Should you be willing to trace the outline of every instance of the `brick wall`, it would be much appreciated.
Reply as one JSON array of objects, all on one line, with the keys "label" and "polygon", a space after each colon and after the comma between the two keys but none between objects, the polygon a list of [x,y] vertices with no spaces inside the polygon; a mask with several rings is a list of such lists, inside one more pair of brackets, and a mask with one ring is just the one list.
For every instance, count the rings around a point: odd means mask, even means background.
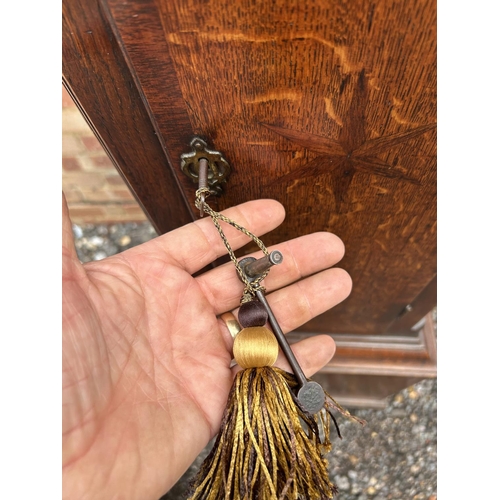
[{"label": "brick wall", "polygon": [[62,185],[69,207],[71,218],[74,224],[95,223],[138,222],[146,220],[144,213],[133,197],[129,190],[95,137],[65,89],[63,87],[62,101]]}]

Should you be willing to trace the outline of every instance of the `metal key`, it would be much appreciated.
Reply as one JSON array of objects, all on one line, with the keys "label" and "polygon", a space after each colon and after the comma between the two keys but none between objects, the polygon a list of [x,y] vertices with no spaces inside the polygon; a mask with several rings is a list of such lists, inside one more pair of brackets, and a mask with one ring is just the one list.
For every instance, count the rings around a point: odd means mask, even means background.
[{"label": "metal key", "polygon": [[[308,381],[295,356],[263,292],[259,290],[255,294],[265,308],[272,328],[279,345],[288,361],[295,375],[300,387],[297,394],[297,397],[304,409],[310,413],[317,413],[323,408],[325,401],[325,394],[321,385],[313,381]],[[274,250],[270,255],[258,260],[252,257],[243,258],[239,263],[247,279],[251,282],[256,280],[262,274],[274,265],[279,264],[283,261],[283,255],[279,252]],[[257,274],[255,271],[257,269],[261,272]]]}]

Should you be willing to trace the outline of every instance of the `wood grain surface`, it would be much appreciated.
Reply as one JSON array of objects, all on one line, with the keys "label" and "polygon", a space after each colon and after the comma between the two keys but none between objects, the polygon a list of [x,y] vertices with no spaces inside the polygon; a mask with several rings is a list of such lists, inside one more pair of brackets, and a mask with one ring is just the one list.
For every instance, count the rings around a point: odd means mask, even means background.
[{"label": "wood grain surface", "polygon": [[[149,108],[142,96],[142,91],[130,66],[126,53],[122,49],[113,21],[105,4],[96,0],[63,0],[63,83],[132,192],[159,233],[165,232],[193,220],[193,211],[170,167],[173,163],[162,143],[151,119]],[[177,127],[182,127],[180,118]],[[190,130],[186,135],[192,135]]]},{"label": "wood grain surface", "polygon": [[353,0],[347,1],[312,0],[304,1],[144,0],[140,2],[109,0],[109,7],[123,46],[172,162],[173,170],[188,201],[193,200],[195,188],[176,166],[177,156],[187,148],[191,132],[200,135],[227,158],[234,169],[218,208],[261,197],[278,199],[288,210],[285,224],[264,239],[267,245],[314,231],[332,231],[345,241],[346,255],[341,264],[353,277],[353,294],[341,305],[310,322],[301,331],[366,334],[401,333],[397,328],[389,329],[422,294],[436,274],[436,3],[429,0],[414,0],[406,2]]}]

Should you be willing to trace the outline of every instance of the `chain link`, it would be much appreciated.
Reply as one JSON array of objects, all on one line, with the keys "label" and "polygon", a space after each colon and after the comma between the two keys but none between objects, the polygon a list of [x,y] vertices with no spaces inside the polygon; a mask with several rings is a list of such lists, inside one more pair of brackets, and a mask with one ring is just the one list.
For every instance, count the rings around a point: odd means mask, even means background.
[{"label": "chain link", "polygon": [[[220,225],[219,220],[227,223],[253,240],[265,255],[269,255],[268,249],[259,238],[242,226],[220,213],[215,211],[207,204],[206,200],[210,194],[209,188],[201,188],[196,191],[195,207],[210,216],[228,252],[230,257],[236,268],[238,274],[245,285],[241,303],[247,302],[254,299],[256,293],[258,290],[265,292],[265,288],[261,285],[261,281],[269,274],[269,269],[265,272],[254,281],[249,281],[239,263]],[[205,194],[205,202],[201,201],[201,194]]]}]

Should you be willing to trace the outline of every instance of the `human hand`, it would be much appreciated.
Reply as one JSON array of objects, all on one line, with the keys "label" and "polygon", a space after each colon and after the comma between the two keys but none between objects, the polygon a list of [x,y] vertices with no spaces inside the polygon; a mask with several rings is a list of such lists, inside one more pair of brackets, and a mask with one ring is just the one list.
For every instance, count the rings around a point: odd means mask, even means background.
[{"label": "human hand", "polygon": [[[231,367],[232,339],[224,323],[217,316],[238,307],[243,287],[231,262],[195,278],[191,275],[227,252],[210,218],[202,219],[112,257],[82,265],[77,258],[66,203],[63,198],[63,497],[72,500],[87,498],[93,500],[114,498],[156,500],[172,487],[218,430],[234,375]],[[269,294],[267,298],[284,332],[289,332],[344,300],[350,292],[351,280],[346,271],[332,267],[343,257],[344,248],[341,239],[330,233],[314,233],[275,246],[284,254],[284,263],[272,269],[264,284]],[[284,208],[274,200],[259,200],[242,204],[223,212],[255,234],[262,235],[277,227],[284,218]],[[297,342],[292,348],[306,375],[311,376],[328,362],[334,354],[335,344],[330,336],[320,335]],[[248,238],[233,228],[224,224],[224,230],[234,250],[248,243]],[[291,372],[281,352],[276,365]]]}]

